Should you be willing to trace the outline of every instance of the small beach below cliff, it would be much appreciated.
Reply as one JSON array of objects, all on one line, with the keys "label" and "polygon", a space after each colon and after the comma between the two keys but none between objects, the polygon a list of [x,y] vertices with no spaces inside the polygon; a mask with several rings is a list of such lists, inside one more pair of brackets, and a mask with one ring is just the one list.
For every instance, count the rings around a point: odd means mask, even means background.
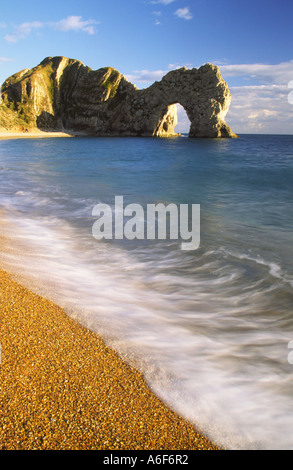
[{"label": "small beach below cliff", "polygon": [[0,367],[1,382],[0,401],[2,410],[0,420],[0,444],[2,450],[141,450],[153,449],[176,450],[217,449],[209,440],[198,433],[195,429],[163,404],[150,390],[139,372],[125,363],[114,350],[108,347],[101,338],[72,319],[59,307],[46,299],[34,294],[14,281],[8,273],[0,271],[1,336],[2,361]]},{"label": "small beach below cliff", "polygon": [[0,129],[0,140],[10,139],[31,138],[46,138],[69,137],[73,137],[73,135],[65,132],[47,132],[39,130],[32,130],[34,131],[29,130],[28,132],[12,131],[1,131]]}]

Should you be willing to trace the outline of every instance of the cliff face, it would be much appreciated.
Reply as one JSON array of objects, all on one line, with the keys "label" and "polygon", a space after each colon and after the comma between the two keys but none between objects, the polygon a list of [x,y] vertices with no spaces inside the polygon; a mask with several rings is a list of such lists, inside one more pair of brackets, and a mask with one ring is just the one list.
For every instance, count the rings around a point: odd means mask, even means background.
[{"label": "cliff face", "polygon": [[207,64],[197,69],[188,70],[184,68],[169,72],[160,82],[156,82],[147,89],[139,90],[115,69],[108,67],[94,71],[77,60],[61,57],[45,58],[36,68],[22,71],[8,78],[2,86],[2,104],[0,108],[0,126],[10,129],[17,127],[22,128],[38,128],[44,130],[66,131],[104,136],[118,135],[133,136],[167,136],[174,135],[174,129],[177,123],[177,115],[175,103],[179,103],[184,107],[191,122],[189,137],[231,137],[235,136],[224,120],[229,107],[231,96],[217,66]]}]

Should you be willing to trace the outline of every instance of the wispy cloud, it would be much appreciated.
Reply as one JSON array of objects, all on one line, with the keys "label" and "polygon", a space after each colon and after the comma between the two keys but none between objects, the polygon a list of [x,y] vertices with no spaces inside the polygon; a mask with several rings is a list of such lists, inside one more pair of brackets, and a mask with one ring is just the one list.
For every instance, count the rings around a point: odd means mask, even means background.
[{"label": "wispy cloud", "polygon": [[146,70],[137,70],[132,72],[132,74],[127,74],[126,77],[128,80],[136,84],[141,83],[147,83],[149,84],[161,79],[169,70],[158,70],[154,71]]},{"label": "wispy cloud", "polygon": [[181,64],[177,63],[175,64],[169,64],[167,69],[163,70],[155,70],[153,71],[145,69],[143,70],[136,70],[126,76],[127,79],[136,84],[142,83],[146,83],[150,84],[154,82],[162,79],[162,77],[172,70],[177,69],[184,67],[188,68],[192,68],[192,64]]},{"label": "wispy cloud", "polygon": [[[155,5],[168,5],[172,3],[177,0],[150,0],[149,3]],[[161,23],[161,21],[159,17],[161,17],[162,13],[161,11],[153,11],[152,14],[156,16],[156,17],[153,24],[158,25],[162,24]]]},{"label": "wispy cloud", "polygon": [[0,63],[11,62],[15,61],[14,60],[14,59],[9,58],[5,57],[0,57]]},{"label": "wispy cloud", "polygon": [[193,68],[193,65],[189,63],[185,63],[183,64],[178,62],[176,63],[170,63],[168,66],[168,67],[170,70],[179,69],[185,67],[188,69]]},{"label": "wispy cloud", "polygon": [[12,34],[8,34],[4,37],[7,42],[15,43],[22,39],[26,38],[33,30],[37,30],[41,29],[44,25],[44,23],[38,21],[34,21],[32,22],[26,22],[14,27],[14,30]]},{"label": "wispy cloud", "polygon": [[293,61],[284,62],[277,64],[263,64],[259,63],[251,64],[236,64],[230,65],[224,64],[219,67],[224,79],[228,82],[231,77],[237,77],[251,83],[250,85],[238,86],[231,86],[230,90],[232,97],[230,108],[227,117],[227,121],[235,132],[242,133],[292,133],[293,127],[293,108],[289,101],[289,93],[288,84],[293,77]]},{"label": "wispy cloud", "polygon": [[191,20],[193,17],[192,13],[190,11],[189,7],[183,7],[185,8],[180,8],[175,11],[175,15],[179,18],[186,20]]},{"label": "wispy cloud", "polygon": [[156,25],[160,25],[161,23],[160,19],[159,18],[161,17],[162,13],[161,11],[153,11],[152,13],[155,17],[154,24]]},{"label": "wispy cloud", "polygon": [[150,3],[153,4],[160,4],[167,5],[172,3],[176,0],[151,0]]},{"label": "wispy cloud", "polygon": [[91,35],[95,34],[95,26],[100,22],[96,22],[98,21],[92,19],[83,21],[81,16],[70,16],[66,18],[56,22],[50,23],[53,28],[57,30],[64,31],[64,32],[73,31],[77,32],[82,31],[87,33]]},{"label": "wispy cloud", "polygon": [[227,118],[228,123],[236,133],[285,133],[292,134],[293,128],[293,107],[289,104],[288,97],[289,91],[287,86],[283,85],[260,85],[254,86],[230,87],[232,99]]},{"label": "wispy cloud", "polygon": [[14,43],[26,38],[34,31],[38,31],[45,27],[65,32],[73,31],[78,32],[85,32],[90,35],[95,34],[95,26],[100,23],[94,19],[87,20],[83,20],[81,16],[68,16],[67,18],[54,22],[44,22],[38,21],[26,22],[19,25],[15,26],[11,34],[6,34],[4,38],[7,42]]},{"label": "wispy cloud", "polygon": [[293,60],[287,62],[283,62],[279,64],[273,64],[275,65],[257,63],[255,64],[245,64],[223,65],[219,67],[223,76],[228,77],[245,77],[253,80],[260,83],[267,84],[271,83],[278,84],[287,84],[293,77]]},{"label": "wispy cloud", "polygon": [[[257,64],[249,64],[219,65],[221,73],[224,79],[228,81],[230,77],[234,77],[243,78],[257,85],[288,85],[288,81],[293,80],[293,60],[272,65],[256,63]],[[171,70],[184,67],[191,68],[195,66],[190,63],[170,63],[167,69],[151,71],[146,69],[133,71],[131,76],[136,82],[156,80],[160,79]]]}]

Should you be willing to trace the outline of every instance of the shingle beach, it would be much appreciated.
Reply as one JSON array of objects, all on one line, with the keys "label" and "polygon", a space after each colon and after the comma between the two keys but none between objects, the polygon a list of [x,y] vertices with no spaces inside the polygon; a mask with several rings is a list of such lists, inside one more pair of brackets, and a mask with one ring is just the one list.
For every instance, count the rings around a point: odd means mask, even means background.
[{"label": "shingle beach", "polygon": [[0,449],[5,450],[175,450],[217,449],[215,445],[195,430],[193,426],[178,416],[166,406],[148,388],[141,373],[127,364],[94,332],[87,329],[68,316],[61,308],[16,283],[7,272],[0,272],[0,339],[2,354],[0,369],[0,408]]}]

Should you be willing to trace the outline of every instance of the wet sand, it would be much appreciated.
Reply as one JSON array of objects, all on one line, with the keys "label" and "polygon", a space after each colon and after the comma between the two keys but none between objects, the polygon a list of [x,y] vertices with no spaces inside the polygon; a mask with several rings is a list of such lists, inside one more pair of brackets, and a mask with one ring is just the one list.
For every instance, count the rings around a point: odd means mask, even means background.
[{"label": "wet sand", "polygon": [[0,449],[5,450],[210,450],[218,449],[208,439],[196,431],[193,426],[178,416],[150,391],[140,372],[126,364],[97,334],[83,327],[52,302],[33,293],[14,281],[6,272],[0,271],[0,341],[2,348],[2,358],[0,366],[0,408]]}]

